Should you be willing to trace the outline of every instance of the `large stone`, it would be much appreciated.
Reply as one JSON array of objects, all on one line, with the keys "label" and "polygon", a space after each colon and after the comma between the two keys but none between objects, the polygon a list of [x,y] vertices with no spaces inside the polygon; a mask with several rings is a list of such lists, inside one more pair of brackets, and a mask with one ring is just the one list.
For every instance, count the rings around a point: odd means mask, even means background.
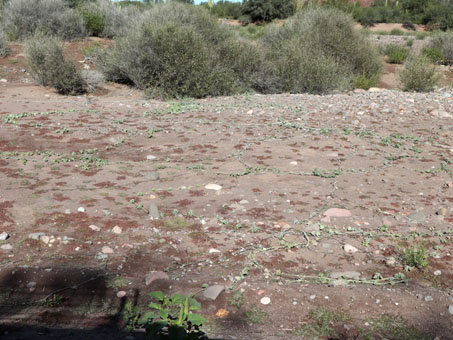
[{"label": "large stone", "polygon": [[346,209],[335,208],[331,208],[329,209],[323,213],[324,216],[331,217],[349,217],[352,215],[350,211]]},{"label": "large stone", "polygon": [[148,210],[148,214],[151,219],[158,219],[160,218],[160,214],[157,205],[153,203],[151,203]]},{"label": "large stone", "polygon": [[425,216],[423,212],[420,211],[412,213],[406,217],[412,221],[420,223],[425,221]]},{"label": "large stone", "polygon": [[219,295],[225,290],[225,286],[221,285],[214,285],[209,287],[204,291],[204,293],[203,294],[205,298],[212,300],[216,300]]},{"label": "large stone", "polygon": [[28,236],[28,238],[36,240],[40,240],[41,238],[42,237],[46,235],[45,233],[41,232],[37,232],[35,233],[30,233]]},{"label": "large stone", "polygon": [[11,250],[14,248],[9,244],[4,244],[0,246],[1,249],[4,250]]},{"label": "large stone", "polygon": [[168,275],[164,272],[160,271],[152,271],[145,275],[145,283],[147,286],[157,280],[168,280],[170,279]]},{"label": "large stone", "polygon": [[345,244],[343,248],[346,253],[348,254],[352,254],[357,252],[358,250],[357,248],[349,244]]},{"label": "large stone", "polygon": [[3,233],[0,233],[0,240],[3,241],[8,239],[9,238],[9,234],[5,232],[1,232]]},{"label": "large stone", "polygon": [[222,189],[223,188],[219,185],[215,184],[210,183],[212,184],[207,184],[205,187],[205,189],[209,190],[213,190],[218,191]]}]

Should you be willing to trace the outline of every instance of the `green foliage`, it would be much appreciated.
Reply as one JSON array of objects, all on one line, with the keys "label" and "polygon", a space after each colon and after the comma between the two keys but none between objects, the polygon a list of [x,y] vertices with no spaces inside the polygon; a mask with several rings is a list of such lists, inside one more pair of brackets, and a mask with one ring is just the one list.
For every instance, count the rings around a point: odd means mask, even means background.
[{"label": "green foliage", "polygon": [[3,58],[9,55],[11,51],[7,44],[5,40],[0,36],[0,58]]},{"label": "green foliage", "polygon": [[439,79],[437,75],[436,69],[424,55],[417,56],[410,56],[405,63],[404,66],[399,75],[400,81],[402,85],[404,91],[428,92],[433,90]]},{"label": "green foliage", "polygon": [[46,36],[38,31],[33,38],[28,41],[26,46],[28,63],[30,68],[30,72],[35,80],[41,85],[54,87],[58,93],[68,95],[74,95],[82,93],[86,91],[86,84],[73,62],[66,60],[63,54],[63,44],[58,38]]},{"label": "green foliage", "polygon": [[266,60],[269,64],[268,79],[268,92],[315,93],[324,93],[348,90],[354,85],[354,81],[360,76],[368,78],[377,77],[380,72],[381,64],[377,51],[359,32],[354,29],[354,23],[348,15],[336,9],[323,7],[305,10],[300,12],[290,19],[282,26],[273,26],[266,31],[261,40],[266,54]]},{"label": "green foliage", "polygon": [[[220,18],[234,19],[238,19],[241,15],[242,11],[242,5],[240,2],[236,2],[220,0],[220,1],[214,3],[214,4],[210,10],[211,14],[216,16]],[[203,2],[199,5],[209,9],[209,5],[208,2]]]},{"label": "green foliage", "polygon": [[146,89],[149,94],[160,97],[200,97],[227,95],[239,92],[249,88],[256,81],[254,75],[258,73],[259,49],[247,41],[239,39],[230,28],[220,23],[202,8],[170,2],[169,3],[156,5],[133,27],[110,48],[100,53],[98,57],[98,66],[110,80],[133,84],[142,89]]},{"label": "green foliage", "polygon": [[360,334],[362,339],[374,339],[377,333],[382,338],[405,340],[427,340],[433,338],[424,334],[408,324],[408,322],[400,316],[383,314],[377,317],[368,319],[367,321],[370,326],[366,328],[361,329]]},{"label": "green foliage", "polygon": [[245,315],[248,323],[253,324],[263,324],[268,320],[269,316],[266,312],[262,310],[255,305],[252,305],[249,310],[245,312]]},{"label": "green foliage", "polygon": [[390,63],[397,64],[402,64],[406,60],[409,55],[409,49],[399,45],[393,44],[389,45],[387,45],[384,49],[384,53],[387,57],[387,61]]},{"label": "green foliage", "polygon": [[422,54],[428,58],[431,62],[436,64],[440,64],[444,63],[445,59],[444,53],[442,49],[438,47],[427,47],[422,50]]},{"label": "green foliage", "polygon": [[242,7],[241,15],[246,18],[250,18],[250,22],[269,22],[275,19],[281,18],[286,18],[294,14],[295,10],[293,2],[285,0],[244,0]]},{"label": "green foliage", "polygon": [[205,321],[204,317],[191,311],[201,310],[201,304],[192,297],[179,294],[175,294],[170,297],[166,296],[160,291],[154,291],[149,294],[155,302],[149,304],[151,311],[147,312],[138,320],[138,324],[145,328],[148,338],[153,339],[179,339],[184,340],[195,339],[199,339],[204,333],[199,329]]},{"label": "green foliage", "polygon": [[443,58],[442,62],[448,64],[453,64],[453,32],[445,32],[436,35],[432,37],[427,47],[428,49],[432,49],[431,54],[435,49],[437,52],[441,51]]},{"label": "green foliage", "polygon": [[45,33],[57,36],[65,40],[68,40],[85,36],[84,26],[82,18],[77,15],[74,10],[68,7],[64,0],[11,0],[5,5],[3,16],[3,24],[5,32],[11,40],[30,38],[38,30]]},{"label": "green foliage", "polygon": [[426,248],[422,245],[421,244],[418,248],[412,247],[405,248],[401,250],[401,255],[400,253],[401,261],[405,266],[413,267],[421,269],[427,266],[427,261]]},{"label": "green foliage", "polygon": [[367,90],[372,87],[378,86],[377,85],[379,81],[379,77],[377,76],[368,76],[365,74],[360,74],[354,81],[354,88],[357,88]]},{"label": "green foliage", "polygon": [[317,338],[315,339],[326,337],[339,337],[339,336],[333,327],[337,322],[344,322],[349,320],[351,318],[343,311],[332,311],[326,308],[322,307],[314,310],[311,310],[299,330],[296,331],[296,333],[308,338],[312,339]]}]

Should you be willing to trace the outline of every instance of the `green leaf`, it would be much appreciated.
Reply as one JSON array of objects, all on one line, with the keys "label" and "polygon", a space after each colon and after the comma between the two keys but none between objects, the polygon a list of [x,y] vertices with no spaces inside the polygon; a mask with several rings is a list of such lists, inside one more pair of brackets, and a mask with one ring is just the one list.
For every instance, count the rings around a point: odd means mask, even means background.
[{"label": "green leaf", "polygon": [[167,309],[163,310],[160,310],[159,312],[159,316],[164,320],[168,320],[169,312],[169,310]]},{"label": "green leaf", "polygon": [[155,299],[159,301],[163,301],[165,297],[164,293],[160,291],[154,291],[148,294],[150,295],[150,296]]},{"label": "green leaf", "polygon": [[151,303],[150,302],[149,307],[155,309],[160,310],[162,309],[162,305],[160,304],[155,303]]},{"label": "green leaf", "polygon": [[139,319],[138,323],[142,325],[144,325],[156,318],[158,317],[155,313],[151,312],[147,312],[143,317]]},{"label": "green leaf", "polygon": [[199,314],[190,313],[189,315],[188,313],[187,320],[190,322],[195,326],[200,326],[205,322],[205,318]]},{"label": "green leaf", "polygon": [[146,334],[149,339],[153,339],[157,338],[158,334],[164,327],[168,326],[168,322],[162,321],[157,321],[145,326],[146,332]]},{"label": "green leaf", "polygon": [[176,305],[184,305],[186,298],[184,295],[180,294],[174,294],[171,299],[173,304]]},{"label": "green leaf", "polygon": [[200,310],[201,308],[201,304],[199,302],[192,298],[189,298],[190,310]]}]

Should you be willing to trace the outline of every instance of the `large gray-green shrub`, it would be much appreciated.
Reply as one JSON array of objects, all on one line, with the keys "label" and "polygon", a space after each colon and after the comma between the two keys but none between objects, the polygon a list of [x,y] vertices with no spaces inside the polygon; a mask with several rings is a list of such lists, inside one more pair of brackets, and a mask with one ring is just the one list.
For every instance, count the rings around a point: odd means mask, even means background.
[{"label": "large gray-green shrub", "polygon": [[418,55],[412,55],[408,58],[399,74],[400,81],[402,85],[402,89],[405,91],[426,92],[432,91],[437,84],[439,80],[435,65],[431,64],[430,60],[422,54]]},{"label": "large gray-green shrub", "polygon": [[58,93],[68,95],[74,95],[86,92],[86,84],[81,74],[73,62],[66,59],[63,53],[63,42],[55,37],[47,36],[38,32],[26,44],[27,59],[29,66],[30,72],[34,79],[40,84],[44,86],[50,86],[56,89]]},{"label": "large gray-green shrub", "polygon": [[11,0],[5,4],[3,11],[3,24],[5,32],[10,39],[25,39],[31,37],[38,30],[47,34],[55,35],[65,40],[67,40],[81,37],[85,35],[85,30],[83,20],[74,10],[68,7],[64,0]]},{"label": "large gray-green shrub", "polygon": [[170,2],[153,6],[136,25],[131,28],[109,48],[98,55],[98,66],[109,80],[132,84],[153,94],[163,97],[198,97],[228,95],[249,89],[258,83],[259,61],[260,53],[257,47],[246,41],[239,39],[227,26],[220,23],[204,9],[175,2]]},{"label": "large gray-green shrub", "polygon": [[453,32],[452,31],[440,33],[431,38],[427,46],[428,51],[438,51],[438,55],[437,59],[442,63],[453,64]]},{"label": "large gray-green shrub", "polygon": [[350,89],[358,77],[374,79],[379,75],[381,68],[381,62],[377,51],[359,32],[354,29],[354,22],[350,16],[333,8],[313,8],[299,12],[282,26],[273,26],[266,31],[261,40],[263,48],[267,55],[266,59],[271,62],[275,81],[269,89],[271,91],[298,93],[302,92],[319,93],[326,93],[334,91],[342,91]]}]

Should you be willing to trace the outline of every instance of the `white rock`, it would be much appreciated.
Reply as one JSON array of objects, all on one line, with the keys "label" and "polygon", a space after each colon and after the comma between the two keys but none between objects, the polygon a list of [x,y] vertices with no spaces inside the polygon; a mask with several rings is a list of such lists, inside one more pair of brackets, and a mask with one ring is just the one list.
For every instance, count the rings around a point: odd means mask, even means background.
[{"label": "white rock", "polygon": [[120,234],[122,233],[122,229],[118,226],[114,226],[112,229],[112,232],[116,234]]},{"label": "white rock", "polygon": [[70,209],[66,209],[65,212],[65,214],[71,214],[71,210]]},{"label": "white rock", "polygon": [[78,212],[83,212],[81,213],[85,212],[85,208],[81,207],[79,207],[78,210]]},{"label": "white rock", "polygon": [[442,274],[440,270],[436,270],[434,273],[435,276],[440,276]]},{"label": "white rock", "polygon": [[219,185],[215,184],[210,183],[212,184],[207,184],[205,187],[205,189],[209,190],[213,190],[218,191],[222,189],[223,188]]},{"label": "white rock", "polygon": [[107,254],[112,254],[114,252],[113,249],[109,248],[111,247],[105,246],[103,247],[102,248],[102,253]]},{"label": "white rock", "polygon": [[453,315],[453,305],[450,305],[448,309],[449,313],[449,314]]},{"label": "white rock", "polygon": [[50,237],[46,235],[43,236],[39,239],[46,244],[48,244],[50,241]]},{"label": "white rock", "polygon": [[211,248],[209,251],[210,254],[215,253],[220,253],[220,251],[214,248]]},{"label": "white rock", "polygon": [[357,248],[349,244],[345,244],[343,248],[346,253],[351,254],[355,253],[359,250]]},{"label": "white rock", "polygon": [[11,250],[14,248],[9,244],[4,244],[0,246],[1,249],[4,250]]},{"label": "white rock", "polygon": [[289,163],[292,165],[298,165],[298,162],[297,161],[293,161]]},{"label": "white rock", "polygon": [[1,80],[0,78],[0,82],[5,83],[7,83],[7,80],[3,78]]},{"label": "white rock", "polygon": [[271,303],[271,299],[268,297],[263,297],[260,301],[261,304],[266,305],[270,304]]},{"label": "white rock", "polygon": [[100,231],[101,230],[100,227],[99,227],[95,225],[90,225],[89,228],[94,231]]},{"label": "white rock", "polygon": [[5,232],[1,232],[3,233],[0,233],[0,240],[1,240],[3,241],[8,239],[9,238],[9,234]]},{"label": "white rock", "polygon": [[117,297],[119,298],[123,298],[122,297],[126,296],[127,293],[124,291],[120,291],[117,293]]},{"label": "white rock", "polygon": [[146,158],[148,160],[153,160],[157,159],[157,157],[152,155],[147,155]]}]

